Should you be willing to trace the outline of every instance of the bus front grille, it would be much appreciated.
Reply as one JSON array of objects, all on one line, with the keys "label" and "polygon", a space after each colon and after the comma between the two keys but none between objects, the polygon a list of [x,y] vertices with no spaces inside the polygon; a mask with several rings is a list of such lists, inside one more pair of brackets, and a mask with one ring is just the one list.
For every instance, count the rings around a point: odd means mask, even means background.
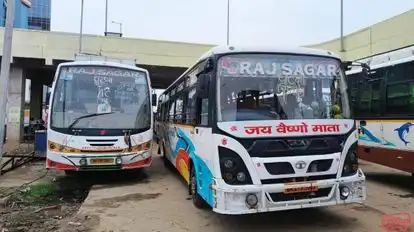
[{"label": "bus front grille", "polygon": [[326,136],[310,137],[279,139],[261,139],[253,140],[245,139],[239,140],[241,143],[249,153],[251,157],[258,157],[262,158],[273,157],[295,156],[318,155],[336,153],[341,152],[343,148],[343,144],[346,138],[345,134],[338,136]]},{"label": "bus front grille", "polygon": [[109,147],[114,146],[117,141],[118,143],[118,139],[86,139],[86,142],[88,142],[90,146],[95,147]]},{"label": "bus front grille", "polygon": [[[275,162],[271,163],[264,163],[264,165],[269,174],[274,175],[278,175],[295,174],[295,172],[291,163],[289,162]],[[307,173],[324,172],[328,171],[331,167],[333,162],[333,159],[322,159],[318,160],[315,160],[311,162],[307,170]]]},{"label": "bus front grille", "polygon": [[313,181],[330,179],[334,179],[336,178],[336,174],[332,174],[330,175],[325,175],[309,176],[297,177],[270,179],[262,179],[261,182],[263,184],[282,184],[296,182]]}]

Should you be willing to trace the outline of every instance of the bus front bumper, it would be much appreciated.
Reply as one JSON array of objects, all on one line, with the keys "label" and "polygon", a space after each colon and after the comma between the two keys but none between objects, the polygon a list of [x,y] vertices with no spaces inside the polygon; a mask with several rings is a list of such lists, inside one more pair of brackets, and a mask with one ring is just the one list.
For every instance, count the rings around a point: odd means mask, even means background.
[{"label": "bus front bumper", "polygon": [[[80,171],[97,170],[110,170],[129,169],[142,168],[151,166],[152,162],[152,158],[150,150],[138,153],[118,154],[64,154],[47,151],[46,167],[47,169],[68,170]],[[93,160],[108,160],[108,161],[112,160],[112,162],[104,163],[98,163],[94,164]]]},{"label": "bus front bumper", "polygon": [[[360,203],[366,199],[365,176],[360,168],[356,175],[337,179],[322,180],[313,182],[303,182],[284,184],[254,185],[244,186],[232,186],[231,189],[219,187],[224,185],[224,180],[216,180],[212,187],[214,202],[213,211],[222,214],[246,214],[287,210],[305,208],[317,207],[341,204],[354,203]],[[302,193],[285,193],[288,190],[302,191]],[[303,192],[308,190],[312,189],[314,193]]]}]

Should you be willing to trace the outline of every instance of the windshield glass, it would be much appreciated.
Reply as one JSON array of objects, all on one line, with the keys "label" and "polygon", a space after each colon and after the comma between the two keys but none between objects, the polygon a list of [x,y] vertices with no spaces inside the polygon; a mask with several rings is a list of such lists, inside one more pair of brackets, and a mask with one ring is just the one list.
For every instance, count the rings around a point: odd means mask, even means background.
[{"label": "windshield glass", "polygon": [[[57,128],[67,128],[72,124],[74,124],[72,128],[93,129],[142,129],[150,127],[151,107],[150,108],[149,90],[146,73],[139,71],[107,66],[71,66],[71,67],[61,67],[55,89],[52,106],[51,122],[51,126]],[[95,116],[89,117],[85,115],[96,114]],[[80,119],[75,123],[74,122],[80,117],[84,117]]]},{"label": "windshield glass", "polygon": [[277,119],[285,120],[290,119],[316,119],[349,118],[349,107],[345,77],[340,65],[340,61],[333,58],[314,56],[273,54],[236,54],[222,57],[219,61],[218,70],[218,121],[272,120]]}]

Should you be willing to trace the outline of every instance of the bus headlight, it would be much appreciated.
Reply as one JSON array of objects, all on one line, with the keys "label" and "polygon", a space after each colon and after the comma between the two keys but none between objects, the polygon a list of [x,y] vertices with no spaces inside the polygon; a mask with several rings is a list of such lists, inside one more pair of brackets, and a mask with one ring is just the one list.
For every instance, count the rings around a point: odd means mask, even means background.
[{"label": "bus headlight", "polygon": [[243,182],[246,180],[246,177],[245,173],[241,172],[238,172],[236,177],[238,181]]},{"label": "bus headlight", "polygon": [[223,163],[224,163],[225,168],[230,169],[234,167],[234,161],[230,159],[225,159]]},{"label": "bus headlight", "polygon": [[116,165],[121,165],[122,163],[122,158],[120,157],[118,157],[115,159]]},{"label": "bus headlight", "polygon": [[252,184],[252,180],[248,170],[241,157],[235,152],[227,148],[219,147],[220,167],[221,174],[223,179],[227,184],[232,185],[243,185]]},{"label": "bus headlight", "polygon": [[87,159],[85,158],[81,158],[79,161],[80,166],[86,166],[87,164]]}]

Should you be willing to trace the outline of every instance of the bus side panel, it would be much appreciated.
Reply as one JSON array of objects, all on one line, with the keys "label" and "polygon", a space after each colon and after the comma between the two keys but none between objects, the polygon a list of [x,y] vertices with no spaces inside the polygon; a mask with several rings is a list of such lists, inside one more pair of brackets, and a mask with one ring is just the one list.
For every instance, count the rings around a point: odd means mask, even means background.
[{"label": "bus side panel", "polygon": [[[380,121],[374,120],[366,120],[367,126],[361,128],[359,139],[359,155],[361,159],[404,171],[414,173],[414,133],[410,132],[413,130],[411,123],[414,125],[414,120],[413,122],[398,120],[384,120]],[[374,138],[374,133],[379,131],[381,135],[381,126],[383,131],[381,137]]]},{"label": "bus side panel", "polygon": [[373,147],[383,147],[383,143],[387,141],[383,141],[383,135],[381,131],[381,122],[380,120],[376,120],[374,121],[366,121],[366,125],[365,126],[361,126],[359,121],[358,120],[357,125],[359,129],[359,144],[360,146]]},{"label": "bus side panel", "polygon": [[213,198],[210,186],[213,180],[211,156],[212,134],[210,128],[195,128],[190,126],[180,125],[171,125],[169,128],[169,143],[172,150],[170,160],[188,184],[190,180],[190,159],[193,163],[197,177],[198,193],[209,205],[213,206]]}]

